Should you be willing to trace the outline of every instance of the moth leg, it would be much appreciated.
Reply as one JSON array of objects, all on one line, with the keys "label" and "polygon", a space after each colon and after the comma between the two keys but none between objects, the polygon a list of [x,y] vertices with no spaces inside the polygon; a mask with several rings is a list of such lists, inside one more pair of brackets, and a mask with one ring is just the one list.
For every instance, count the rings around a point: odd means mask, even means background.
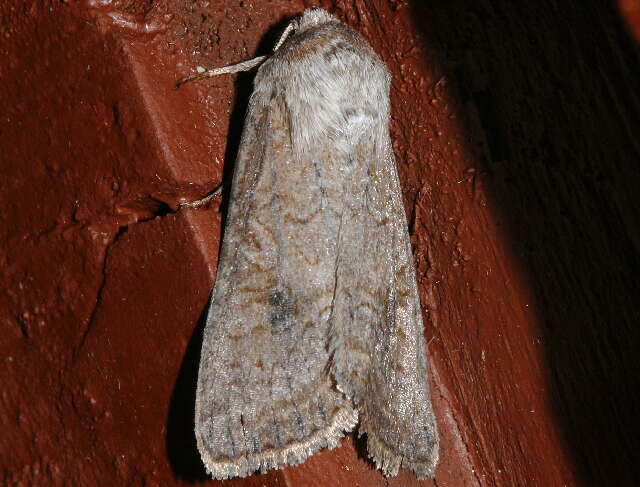
[{"label": "moth leg", "polygon": [[197,208],[204,205],[209,203],[213,199],[221,193],[223,186],[221,185],[214,190],[206,196],[200,199],[193,201],[181,203],[178,206],[179,209],[184,208]]}]

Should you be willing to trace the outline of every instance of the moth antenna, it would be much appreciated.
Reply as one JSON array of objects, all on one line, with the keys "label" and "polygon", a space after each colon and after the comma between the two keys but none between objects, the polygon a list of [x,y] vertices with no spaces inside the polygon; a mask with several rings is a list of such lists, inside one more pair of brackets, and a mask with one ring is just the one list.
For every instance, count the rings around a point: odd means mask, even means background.
[{"label": "moth antenna", "polygon": [[295,21],[291,21],[287,26],[284,31],[281,35],[273,50],[274,53],[278,50],[291,34],[297,27],[297,22]]},{"label": "moth antenna", "polygon": [[196,68],[198,72],[182,78],[176,82],[176,90],[186,83],[194,80],[212,77],[224,74],[233,74],[233,73],[249,71],[259,65],[267,59],[267,56],[260,56],[255,58],[230,65],[222,67],[206,70],[201,67]]},{"label": "moth antenna", "polygon": [[[257,56],[259,57],[222,67],[207,70],[200,66],[196,68],[197,72],[182,78],[176,82],[176,89],[188,82],[198,79],[208,78],[220,75],[233,73],[250,71],[264,62],[268,56]],[[292,21],[287,26],[274,47],[273,52],[277,51],[297,27],[297,21]]]}]

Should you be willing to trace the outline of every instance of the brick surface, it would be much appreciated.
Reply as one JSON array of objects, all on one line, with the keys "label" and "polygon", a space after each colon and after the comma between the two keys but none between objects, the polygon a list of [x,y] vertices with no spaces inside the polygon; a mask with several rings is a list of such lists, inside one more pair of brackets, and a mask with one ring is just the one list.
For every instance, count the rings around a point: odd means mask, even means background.
[{"label": "brick surface", "polygon": [[[268,52],[287,20],[310,6],[323,6],[365,35],[393,72],[391,128],[411,231],[426,326],[435,406],[442,437],[441,461],[434,480],[418,482],[409,471],[387,480],[367,461],[362,442],[349,435],[338,450],[320,452],[301,466],[224,483],[239,486],[394,486],[639,485],[633,462],[638,450],[639,369],[635,357],[640,343],[637,273],[640,262],[640,211],[637,203],[640,112],[638,54],[617,11],[605,2],[586,1],[578,5],[554,0],[518,5],[508,2],[422,2],[405,0],[259,1],[78,0],[26,2],[6,0],[0,5],[0,315],[0,480],[3,485],[180,485],[208,483],[193,438],[194,394],[204,314],[215,271],[226,194],[204,209],[177,209],[180,202],[201,197],[231,177],[252,78],[250,73],[191,83],[175,91],[174,82],[198,65],[219,66]],[[620,2],[622,12],[632,11],[630,2]]]}]

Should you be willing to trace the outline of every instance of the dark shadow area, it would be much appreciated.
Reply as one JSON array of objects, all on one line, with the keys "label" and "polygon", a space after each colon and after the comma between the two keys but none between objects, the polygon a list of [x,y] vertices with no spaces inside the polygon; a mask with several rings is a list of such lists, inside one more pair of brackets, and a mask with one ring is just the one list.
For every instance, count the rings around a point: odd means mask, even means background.
[{"label": "dark shadow area", "polygon": [[368,438],[366,433],[360,434],[359,429],[360,425],[358,424],[352,432],[348,433],[342,441],[342,444],[348,440],[347,436],[352,435],[353,437],[353,444],[358,458],[366,462],[372,470],[377,470],[377,466],[374,461],[370,456],[367,446],[367,440]]},{"label": "dark shadow area", "polygon": [[[574,2],[551,0],[536,2],[423,2],[415,0],[412,9],[416,23],[425,36],[428,49],[441,53],[445,74],[456,81],[460,116],[468,122],[474,119],[469,107],[479,114],[481,130],[486,137],[489,157],[484,157],[471,141],[468,149],[484,167],[484,184],[489,190],[500,221],[509,232],[515,254],[519,256],[535,292],[546,352],[549,382],[557,422],[584,485],[640,485],[637,461],[640,454],[640,284],[640,198],[640,65],[637,48],[628,35],[613,2],[593,0]],[[468,126],[468,134],[478,133],[477,128]]]},{"label": "dark shadow area", "polygon": [[202,462],[198,451],[194,431],[195,401],[200,354],[202,345],[203,333],[206,322],[209,304],[207,303],[200,317],[186,349],[173,392],[171,399],[167,423],[166,450],[173,472],[182,479],[194,483],[209,479]]}]

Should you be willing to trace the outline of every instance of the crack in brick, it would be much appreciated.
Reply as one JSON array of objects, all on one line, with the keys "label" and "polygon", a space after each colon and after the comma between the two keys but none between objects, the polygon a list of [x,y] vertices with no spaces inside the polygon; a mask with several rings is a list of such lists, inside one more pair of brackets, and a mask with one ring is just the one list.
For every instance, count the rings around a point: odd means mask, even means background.
[{"label": "crack in brick", "polygon": [[101,280],[97,290],[96,299],[85,328],[78,345],[76,346],[73,359],[73,363],[76,362],[82,349],[83,349],[87,339],[93,328],[98,309],[102,303],[102,298],[104,290],[106,286],[107,278],[107,269],[109,254],[112,247],[127,231],[130,225],[134,225],[143,221],[149,221],[147,220],[142,220],[140,221],[136,221],[126,225],[120,226],[104,249],[104,254],[101,265]]},{"label": "crack in brick", "polygon": [[106,244],[101,264],[101,273],[102,277],[98,287],[95,303],[89,314],[88,320],[79,342],[75,349],[73,356],[72,363],[76,363],[85,344],[94,327],[95,320],[103,299],[103,295],[107,281],[107,269],[110,252],[112,248],[132,226],[162,218],[168,215],[176,214],[183,209],[195,208],[209,202],[213,196],[219,194],[219,188],[203,199],[193,202],[180,204],[175,209],[165,202],[156,198],[150,197],[150,199],[157,203],[157,207],[150,216],[137,219],[124,225],[120,225],[108,243]]}]

